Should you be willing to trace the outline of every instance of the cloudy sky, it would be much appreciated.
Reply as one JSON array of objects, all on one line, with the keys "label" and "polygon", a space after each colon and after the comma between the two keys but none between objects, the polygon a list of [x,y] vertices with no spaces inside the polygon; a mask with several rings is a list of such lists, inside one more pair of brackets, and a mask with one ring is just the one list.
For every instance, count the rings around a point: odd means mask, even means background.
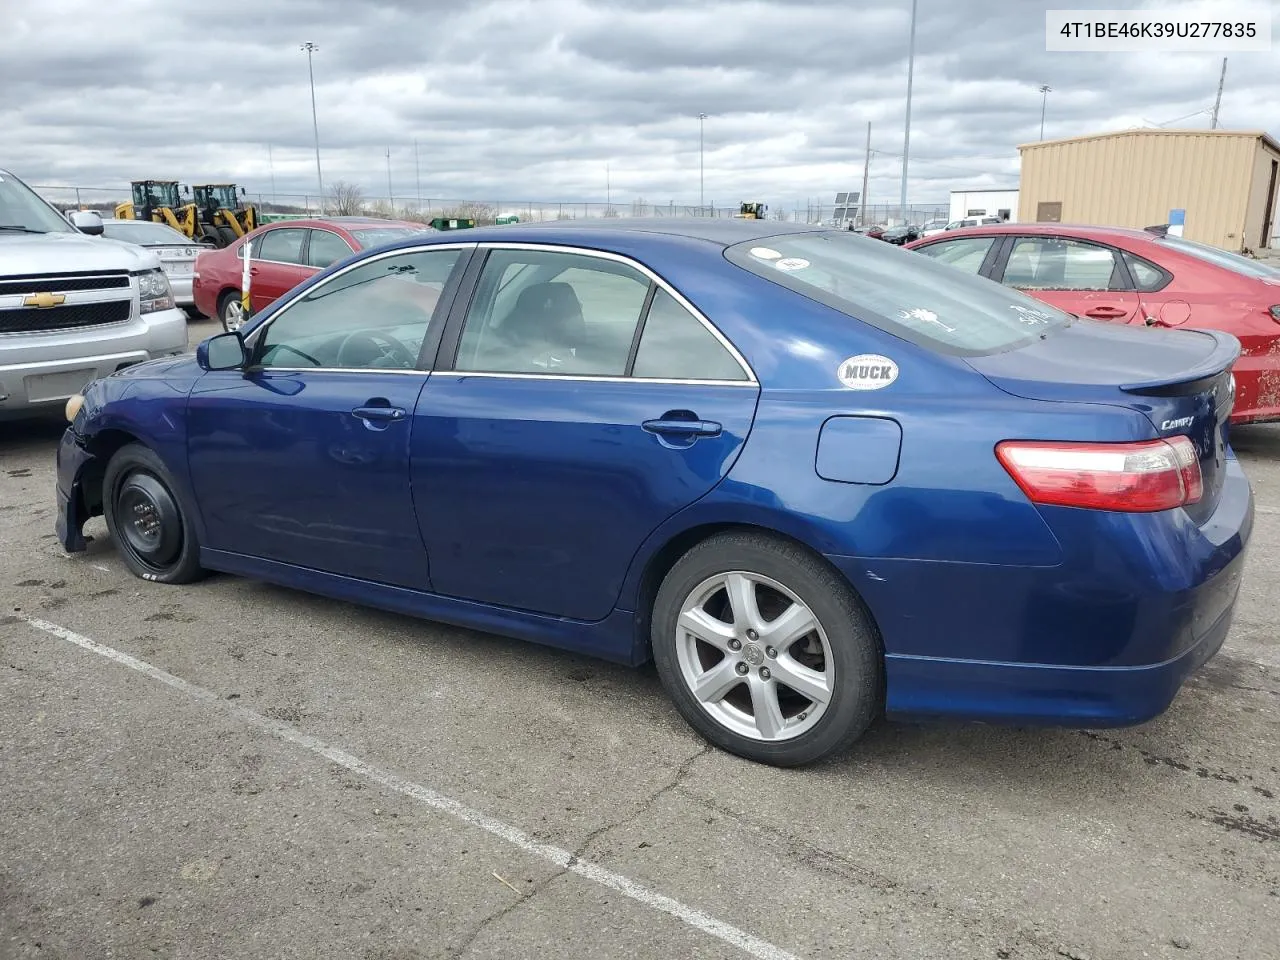
[{"label": "cloudy sky", "polygon": [[[437,198],[604,201],[607,187],[614,203],[699,203],[699,113],[705,113],[705,198],[725,206],[754,198],[788,208],[861,186],[867,121],[872,123],[871,203],[897,201],[902,166],[910,0],[215,0],[0,0],[0,163],[31,183],[114,187],[136,178],[235,180],[266,197],[316,190],[312,118],[304,40],[318,44],[314,65],[323,179],[357,181],[369,196],[387,195],[387,149],[395,196]],[[951,188],[1017,185],[1017,144],[1039,138],[1041,84],[1048,83],[1046,139],[1138,126],[1208,127],[1222,54],[1045,53],[1046,8],[1139,8],[1136,0],[919,0],[908,195],[912,202],[944,201]],[[1221,110],[1222,126],[1280,131],[1280,53],[1231,55]],[[1227,14],[1261,4],[1280,25],[1280,0],[1225,0],[1208,4]],[[1177,1],[1148,4],[1167,13]]]}]

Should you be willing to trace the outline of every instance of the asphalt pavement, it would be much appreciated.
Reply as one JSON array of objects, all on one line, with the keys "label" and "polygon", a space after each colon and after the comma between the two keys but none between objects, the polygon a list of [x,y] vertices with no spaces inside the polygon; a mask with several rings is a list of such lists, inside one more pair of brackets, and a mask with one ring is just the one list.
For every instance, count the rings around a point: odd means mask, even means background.
[{"label": "asphalt pavement", "polygon": [[1280,958],[1280,427],[1239,428],[1232,437],[1257,494],[1258,518],[1235,625],[1223,651],[1189,682],[1165,716],[1140,727],[1102,732],[881,723],[841,761],[791,772],[758,766],[706,747],[681,721],[649,668],[632,670],[476,632],[427,623],[223,575],[186,588],[147,584],[130,576],[96,519],[88,553],[66,557],[53,536],[54,453],[60,422],[0,426],[0,958],[615,958],[1090,958]]}]

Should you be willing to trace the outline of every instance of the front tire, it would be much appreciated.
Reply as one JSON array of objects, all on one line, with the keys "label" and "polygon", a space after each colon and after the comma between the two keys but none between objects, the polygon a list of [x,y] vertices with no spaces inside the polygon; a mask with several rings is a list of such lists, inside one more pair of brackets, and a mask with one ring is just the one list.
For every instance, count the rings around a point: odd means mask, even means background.
[{"label": "front tire", "polygon": [[750,760],[787,768],[836,756],[857,740],[883,710],[883,655],[880,642],[853,590],[839,575],[801,547],[781,539],[744,531],[715,536],[694,547],[674,565],[660,586],[653,609],[651,642],[655,663],[666,690],[688,723],[715,745]]},{"label": "front tire", "polygon": [[103,485],[104,514],[108,530],[126,564],[137,577],[155,582],[179,584],[195,581],[205,573],[199,565],[199,544],[193,527],[177,494],[171,477],[160,458],[147,447],[137,443],[124,446],[111,457],[104,474]]}]

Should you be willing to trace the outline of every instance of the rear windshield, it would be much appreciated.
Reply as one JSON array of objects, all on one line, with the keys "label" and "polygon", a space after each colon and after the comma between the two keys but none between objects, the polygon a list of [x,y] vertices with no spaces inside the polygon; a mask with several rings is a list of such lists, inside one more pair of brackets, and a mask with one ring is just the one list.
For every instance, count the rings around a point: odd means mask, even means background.
[{"label": "rear windshield", "polygon": [[1272,280],[1280,278],[1280,269],[1218,248],[1181,238],[1165,236],[1160,238],[1158,242],[1180,252],[1246,276]]},{"label": "rear windshield", "polygon": [[104,221],[103,225],[104,235],[110,238],[137,244],[189,244],[193,243],[186,236],[165,225],[147,221],[138,221],[122,222]]},{"label": "rear windshield", "polygon": [[1069,315],[1028,296],[981,277],[974,276],[920,254],[845,231],[797,233],[756,240],[727,247],[726,256],[730,262],[796,292],[909,341],[946,354],[969,356],[1003,352],[1028,343],[1073,320]]},{"label": "rear windshield", "polygon": [[403,226],[349,229],[349,233],[356,239],[362,249],[366,249],[389,243],[393,241],[425,233],[431,233],[436,232],[425,226],[420,228]]}]

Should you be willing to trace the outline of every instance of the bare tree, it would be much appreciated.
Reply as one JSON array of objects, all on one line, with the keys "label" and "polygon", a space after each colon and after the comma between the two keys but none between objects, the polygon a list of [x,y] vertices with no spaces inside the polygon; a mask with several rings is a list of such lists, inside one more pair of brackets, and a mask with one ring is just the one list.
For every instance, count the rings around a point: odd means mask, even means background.
[{"label": "bare tree", "polygon": [[488,204],[474,201],[462,201],[454,206],[442,211],[442,217],[449,219],[474,219],[477,225],[492,224],[496,221],[496,213],[495,208]]},{"label": "bare tree", "polygon": [[331,185],[329,193],[329,205],[333,214],[339,216],[354,216],[363,212],[364,202],[363,190],[358,185],[339,180]]}]

